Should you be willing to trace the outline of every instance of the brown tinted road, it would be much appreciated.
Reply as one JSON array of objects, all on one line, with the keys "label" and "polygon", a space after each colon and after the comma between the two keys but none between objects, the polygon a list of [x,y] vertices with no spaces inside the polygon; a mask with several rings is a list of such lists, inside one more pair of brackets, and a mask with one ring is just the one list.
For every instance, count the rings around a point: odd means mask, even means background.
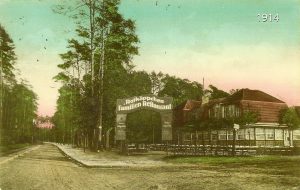
[{"label": "brown tinted road", "polygon": [[[76,190],[87,189],[145,189],[238,189],[295,189],[288,185],[284,186],[279,177],[267,174],[259,173],[249,173],[247,169],[235,170],[207,168],[202,166],[198,168],[185,167],[151,168],[125,168],[121,169],[87,168],[81,167],[64,157],[57,148],[52,145],[42,145],[39,148],[13,160],[0,165],[0,186],[1,190],[6,190],[13,189],[20,190],[24,189],[49,190],[65,190],[72,189]],[[291,180],[290,177],[283,180]]]}]

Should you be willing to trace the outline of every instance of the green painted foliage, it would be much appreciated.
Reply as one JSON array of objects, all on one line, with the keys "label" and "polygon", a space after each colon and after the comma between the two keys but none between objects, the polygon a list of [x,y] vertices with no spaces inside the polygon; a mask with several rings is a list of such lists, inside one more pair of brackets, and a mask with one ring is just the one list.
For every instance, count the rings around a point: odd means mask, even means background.
[{"label": "green painted foliage", "polygon": [[13,144],[18,143],[31,142],[31,137],[33,133],[33,119],[36,118],[37,104],[37,95],[32,91],[32,87],[23,79],[19,82],[16,77],[14,68],[15,64],[16,56],[14,50],[14,44],[9,35],[0,24],[0,78],[0,119],[0,128],[1,140],[0,144]]},{"label": "green painted foliage", "polygon": [[224,98],[230,95],[230,94],[224,91],[219,89],[216,87],[212,85],[209,85],[209,89],[207,89],[205,93],[208,93],[210,95],[209,98],[212,99]]},{"label": "green painted foliage", "polygon": [[300,128],[300,119],[297,113],[296,112],[295,108],[291,107],[292,108],[288,108],[281,111],[280,116],[280,123],[285,124],[289,127],[293,129],[295,129]]}]

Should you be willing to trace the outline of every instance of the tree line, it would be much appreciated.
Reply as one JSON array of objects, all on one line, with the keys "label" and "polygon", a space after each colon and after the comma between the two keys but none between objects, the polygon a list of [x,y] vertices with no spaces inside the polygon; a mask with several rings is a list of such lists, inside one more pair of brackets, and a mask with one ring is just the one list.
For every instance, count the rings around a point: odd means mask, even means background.
[{"label": "tree line", "polygon": [[2,25],[0,25],[0,81],[0,123],[1,145],[12,144],[30,142],[34,141],[32,140],[34,131],[33,121],[36,117],[37,105],[37,95],[33,92],[31,87],[25,79],[19,79],[16,70],[15,65],[17,58],[15,51],[15,46],[11,38]]}]

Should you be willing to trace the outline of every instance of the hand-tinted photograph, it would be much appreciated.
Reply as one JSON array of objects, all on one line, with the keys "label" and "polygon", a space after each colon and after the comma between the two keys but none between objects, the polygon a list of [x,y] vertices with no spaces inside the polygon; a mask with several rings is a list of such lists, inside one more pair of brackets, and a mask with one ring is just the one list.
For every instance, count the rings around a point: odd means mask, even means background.
[{"label": "hand-tinted photograph", "polygon": [[122,0],[0,0],[0,190],[107,190],[111,189],[142,190],[200,190],[300,190],[300,0]]}]

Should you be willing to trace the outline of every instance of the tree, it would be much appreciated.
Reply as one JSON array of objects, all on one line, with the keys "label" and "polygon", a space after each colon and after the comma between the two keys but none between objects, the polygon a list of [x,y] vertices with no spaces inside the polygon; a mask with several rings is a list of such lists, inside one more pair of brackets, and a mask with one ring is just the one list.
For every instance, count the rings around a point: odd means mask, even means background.
[{"label": "tree", "polygon": [[202,85],[197,82],[196,81],[192,82],[186,79],[181,79],[174,76],[165,75],[161,80],[163,84],[162,86],[163,86],[161,90],[158,93],[159,96],[168,96],[173,97],[173,103],[175,107],[187,99],[200,100],[203,94],[203,89]]},{"label": "tree", "polygon": [[280,122],[281,124],[285,124],[292,129],[295,129],[300,128],[300,119],[297,113],[296,112],[295,108],[291,107],[292,108],[283,109],[280,114]]},{"label": "tree", "polygon": [[224,91],[219,89],[216,87],[212,85],[209,85],[209,89],[205,91],[207,92],[205,93],[209,93],[210,95],[210,97],[208,98],[213,99],[224,98],[229,96],[230,94]]},{"label": "tree", "polygon": [[12,40],[1,24],[0,26],[0,76],[0,105],[0,125],[3,126],[3,119],[4,105],[3,107],[4,102],[5,90],[15,83],[15,76],[13,72],[14,72],[14,66],[16,58],[14,51],[14,45]]},{"label": "tree", "polygon": [[1,139],[1,143],[6,144],[29,142],[32,142],[31,137],[33,134],[33,119],[36,118],[37,102],[37,95],[30,89],[32,88],[25,80],[21,79],[19,81],[16,79],[15,70],[14,65],[15,67],[16,56],[14,50],[15,46],[11,38],[2,25],[0,25],[0,86],[0,121]]},{"label": "tree", "polygon": [[[132,94],[133,92],[137,93],[146,92],[150,93],[150,87],[144,87],[143,85],[137,86],[136,90],[129,89],[130,84],[137,84],[140,80],[150,84],[147,74],[140,72],[132,72],[133,65],[131,64],[132,56],[138,54],[138,49],[136,45],[139,41],[135,33],[135,25],[132,20],[123,18],[118,9],[120,2],[119,0],[103,1],[87,0],[89,1],[82,0],[77,7],[73,8],[75,14],[71,11],[67,5],[59,8],[65,13],[73,15],[78,22],[77,35],[76,39],[69,40],[69,52],[60,55],[64,62],[59,66],[63,71],[54,78],[59,80],[65,85],[70,85],[74,88],[79,88],[76,92],[80,98],[72,99],[72,104],[80,105],[81,112],[78,116],[80,121],[84,121],[81,128],[84,130],[89,142],[90,147],[95,147],[96,138],[95,131],[99,128],[108,129],[115,124],[115,103],[117,98],[122,98]],[[61,114],[57,114],[56,121],[63,119]],[[57,104],[66,105],[63,102],[68,100],[64,99]],[[70,113],[74,114],[75,110],[70,110]],[[59,106],[61,110],[64,106]]]},{"label": "tree", "polygon": [[240,125],[243,126],[252,124],[257,123],[259,118],[259,114],[258,112],[250,111],[243,111],[243,112],[240,116],[235,119],[235,122]]},{"label": "tree", "polygon": [[241,89],[231,89],[229,92],[230,96],[231,95],[239,91]]},{"label": "tree", "polygon": [[129,94],[127,95],[132,96],[137,96],[151,93],[151,80],[149,74],[144,71],[132,71],[128,76],[128,86],[127,86]]},{"label": "tree", "polygon": [[163,84],[162,79],[164,78],[164,74],[162,72],[156,73],[153,71],[152,71],[149,76],[151,81],[151,93],[155,95],[159,95],[158,94],[163,88]]}]

